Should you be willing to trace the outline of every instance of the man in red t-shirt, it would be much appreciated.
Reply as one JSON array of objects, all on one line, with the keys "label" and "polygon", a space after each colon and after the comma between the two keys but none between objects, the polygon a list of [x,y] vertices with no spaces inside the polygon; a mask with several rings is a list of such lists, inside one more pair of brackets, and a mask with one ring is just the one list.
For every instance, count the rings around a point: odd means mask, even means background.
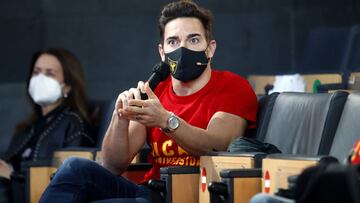
[{"label": "man in red t-shirt", "polygon": [[[102,156],[103,166],[115,175],[121,174],[128,166],[130,162],[147,141],[152,150],[148,160],[155,166],[146,174],[142,183],[146,183],[150,178],[159,178],[159,167],[164,166],[199,166],[199,156],[212,151],[225,151],[232,140],[238,136],[242,136],[245,130],[255,126],[257,107],[257,98],[249,84],[245,79],[235,74],[225,71],[216,71],[211,69],[211,61],[216,51],[216,43],[212,35],[212,17],[211,12],[199,7],[195,3],[188,1],[178,1],[165,6],[160,16],[159,23],[161,42],[158,46],[159,53],[162,61],[169,65],[171,75],[153,91],[149,87],[148,83],[139,82],[137,87],[123,92],[118,96],[110,125],[104,138],[102,148]],[[60,182],[71,177],[81,177],[80,172],[89,173],[96,170],[97,181],[91,180],[92,184],[96,183],[98,189],[96,199],[115,197],[146,197],[137,193],[146,194],[146,189],[120,178],[115,181],[110,180],[119,191],[111,190],[103,183],[106,178],[101,170],[83,160],[75,159],[66,162],[54,179],[42,198],[43,202],[49,201],[53,198],[59,198],[59,192],[54,195],[47,191],[58,191],[61,186]],[[75,187],[74,191],[62,190],[62,199],[70,199],[77,202],[89,201],[87,194],[94,195],[88,187],[82,185],[82,190]],[[141,100],[140,93],[147,93],[148,100]],[[101,195],[103,188],[107,193],[112,195]],[[72,196],[73,192],[82,195]]]},{"label": "man in red t-shirt", "polygon": [[[211,70],[211,77],[205,86],[201,89],[190,95],[180,96],[173,92],[173,78],[170,77],[156,88],[155,93],[156,97],[160,100],[164,109],[170,109],[178,118],[183,120],[174,132],[166,133],[158,127],[149,128],[149,132],[147,138],[147,142],[151,146],[152,151],[149,156],[149,161],[154,165],[153,169],[144,177],[143,183],[152,178],[159,178],[159,168],[165,166],[199,166],[199,156],[213,150],[220,151],[225,151],[232,139],[241,135],[246,127],[254,127],[257,101],[255,96],[250,86],[245,79],[232,73],[225,71],[219,71]],[[188,129],[183,129],[183,133],[176,133],[183,125],[187,125]],[[195,133],[192,133],[193,129]]]}]

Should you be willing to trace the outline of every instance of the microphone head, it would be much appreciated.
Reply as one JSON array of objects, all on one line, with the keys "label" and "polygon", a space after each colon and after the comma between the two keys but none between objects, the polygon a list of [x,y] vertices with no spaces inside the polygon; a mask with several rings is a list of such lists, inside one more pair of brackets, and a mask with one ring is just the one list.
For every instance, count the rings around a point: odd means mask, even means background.
[{"label": "microphone head", "polygon": [[[150,76],[148,80],[149,86],[152,90],[155,90],[156,86],[161,82],[167,79],[170,73],[170,69],[169,65],[162,62],[155,64],[153,68]],[[148,99],[147,95],[145,93],[141,93],[141,99],[144,100]]]},{"label": "microphone head", "polygon": [[163,62],[158,62],[160,63],[155,64],[152,71],[154,73],[158,76],[160,81],[162,81],[166,80],[170,73],[170,66],[167,64]]}]

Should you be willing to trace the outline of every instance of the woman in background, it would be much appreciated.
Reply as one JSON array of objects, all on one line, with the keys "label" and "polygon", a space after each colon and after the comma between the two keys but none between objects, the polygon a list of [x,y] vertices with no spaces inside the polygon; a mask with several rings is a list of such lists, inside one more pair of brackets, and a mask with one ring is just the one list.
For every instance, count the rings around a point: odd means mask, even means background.
[{"label": "woman in background", "polygon": [[3,184],[0,183],[0,190],[5,190],[4,179],[11,180],[9,176],[13,173],[22,173],[21,163],[26,161],[47,160],[52,159],[53,152],[60,148],[73,147],[90,147],[95,146],[95,139],[89,130],[90,124],[90,117],[87,98],[85,91],[85,83],[84,76],[81,65],[75,56],[65,49],[48,49],[35,54],[32,60],[26,86],[27,90],[27,95],[30,99],[33,112],[24,122],[18,124],[14,135],[5,156],[4,160],[0,160],[0,174]]}]

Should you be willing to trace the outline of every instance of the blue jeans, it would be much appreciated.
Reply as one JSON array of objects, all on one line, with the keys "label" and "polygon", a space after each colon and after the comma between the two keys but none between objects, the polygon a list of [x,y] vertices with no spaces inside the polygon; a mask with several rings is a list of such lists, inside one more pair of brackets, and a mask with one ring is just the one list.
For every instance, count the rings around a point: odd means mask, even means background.
[{"label": "blue jeans", "polygon": [[150,203],[150,191],[146,186],[138,185],[120,176],[116,176],[109,171],[98,164],[96,162],[85,159],[72,157],[66,160],[56,173],[53,179],[43,194],[40,200],[40,203],[50,202],[53,203],[68,203],[72,202],[76,203],[87,202],[105,199],[116,198],[139,198],[148,200]]},{"label": "blue jeans", "polygon": [[286,198],[273,195],[271,195],[263,193],[258,193],[260,194],[257,194],[250,199],[249,203],[294,203],[295,201],[291,199],[288,199]]}]

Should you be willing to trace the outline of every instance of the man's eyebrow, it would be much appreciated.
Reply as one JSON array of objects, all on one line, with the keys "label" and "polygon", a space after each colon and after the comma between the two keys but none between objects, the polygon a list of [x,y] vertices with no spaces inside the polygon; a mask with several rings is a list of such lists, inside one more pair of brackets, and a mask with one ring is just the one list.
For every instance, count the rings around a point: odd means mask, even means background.
[{"label": "man's eyebrow", "polygon": [[166,41],[169,40],[175,40],[180,38],[177,36],[171,36],[167,38]]},{"label": "man's eyebrow", "polygon": [[188,39],[195,37],[200,36],[202,36],[198,33],[193,33],[188,35],[187,36]]}]

